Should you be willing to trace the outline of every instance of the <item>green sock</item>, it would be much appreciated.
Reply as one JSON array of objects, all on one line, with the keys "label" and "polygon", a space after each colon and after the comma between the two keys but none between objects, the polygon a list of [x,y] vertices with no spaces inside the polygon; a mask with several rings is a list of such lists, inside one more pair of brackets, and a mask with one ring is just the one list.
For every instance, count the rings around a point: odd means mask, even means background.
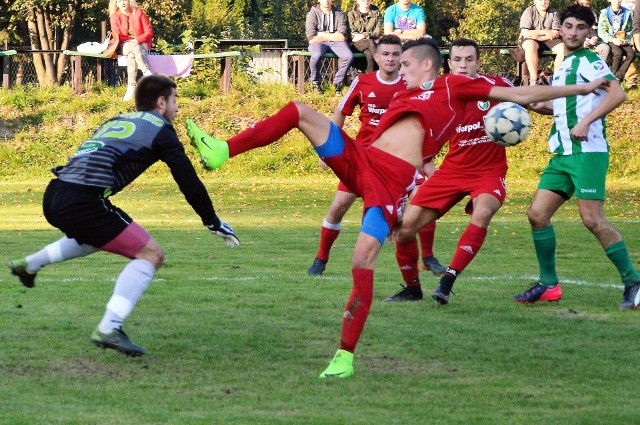
[{"label": "green sock", "polygon": [[539,265],[540,274],[539,281],[546,286],[553,286],[558,283],[558,277],[556,271],[556,262],[555,257],[556,245],[556,241],[554,229],[552,225],[539,229],[533,229],[532,232],[533,240],[537,258]]},{"label": "green sock", "polygon": [[605,250],[606,255],[610,259],[617,269],[624,284],[629,284],[635,282],[640,281],[640,276],[633,266],[627,250],[624,241],[620,241],[610,245]]}]

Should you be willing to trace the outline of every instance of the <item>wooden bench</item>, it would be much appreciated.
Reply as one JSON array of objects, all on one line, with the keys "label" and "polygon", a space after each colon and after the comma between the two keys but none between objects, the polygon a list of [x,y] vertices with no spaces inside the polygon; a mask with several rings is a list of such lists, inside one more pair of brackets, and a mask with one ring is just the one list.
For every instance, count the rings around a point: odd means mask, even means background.
[{"label": "wooden bench", "polygon": [[[296,86],[299,93],[304,93],[305,87],[305,66],[306,62],[305,58],[312,56],[310,52],[306,50],[302,51],[296,50],[287,52],[286,55],[291,58],[296,62]],[[324,55],[323,58],[330,59],[339,59],[336,55],[330,52]],[[449,53],[448,49],[441,49],[440,52],[443,57],[448,57]],[[365,58],[364,54],[360,52],[353,53],[354,58]],[[445,60],[444,64],[445,72],[449,72],[448,65]],[[335,68],[333,70],[335,73]]]},{"label": "wooden bench", "polygon": [[[72,70],[72,87],[76,93],[81,93],[83,80],[82,69],[82,58],[86,57],[98,59],[97,68],[97,82],[102,82],[102,70],[103,60],[112,60],[102,54],[90,53],[84,53],[75,51],[65,50],[63,53],[71,58]],[[227,93],[230,91],[231,81],[231,60],[241,56],[241,52],[237,51],[222,52],[203,54],[194,54],[194,60],[215,59],[219,59],[221,68],[220,73],[220,93]]]},{"label": "wooden bench", "polygon": [[0,51],[0,57],[2,57],[2,84],[3,88],[8,89],[10,85],[10,61],[12,56],[17,54],[17,50],[9,50],[5,51]]}]

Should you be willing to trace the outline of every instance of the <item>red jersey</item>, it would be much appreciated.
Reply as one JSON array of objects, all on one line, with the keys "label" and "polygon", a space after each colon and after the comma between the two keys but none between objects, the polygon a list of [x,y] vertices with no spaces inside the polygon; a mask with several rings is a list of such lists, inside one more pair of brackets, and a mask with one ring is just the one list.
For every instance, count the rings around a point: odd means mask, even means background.
[{"label": "red jersey", "polygon": [[467,103],[481,100],[486,101],[493,85],[486,78],[473,78],[463,75],[445,74],[432,81],[427,82],[416,88],[398,92],[380,122],[373,136],[374,141],[378,139],[380,135],[401,117],[408,114],[416,114],[425,130],[422,152],[423,161],[426,162],[438,153],[444,144],[452,137],[465,115]]},{"label": "red jersey", "polygon": [[338,106],[339,110],[346,116],[352,115],[356,106],[360,107],[359,121],[361,121],[361,125],[355,140],[367,147],[373,142],[372,136],[382,116],[387,110],[392,99],[395,93],[400,90],[404,90],[405,86],[400,77],[398,77],[393,81],[385,81],[380,78],[379,71],[357,76],[350,86],[348,91],[342,99]]},{"label": "red jersey", "polygon": [[[449,140],[449,150],[439,168],[440,170],[458,173],[468,173],[476,176],[480,173],[483,175],[504,176],[508,169],[505,148],[493,142],[486,134],[484,130],[484,117],[489,109],[500,102],[494,101],[467,102],[463,120],[455,128],[455,132]],[[498,76],[487,76],[481,75],[476,78],[481,78],[495,86],[512,87],[512,83]]]}]

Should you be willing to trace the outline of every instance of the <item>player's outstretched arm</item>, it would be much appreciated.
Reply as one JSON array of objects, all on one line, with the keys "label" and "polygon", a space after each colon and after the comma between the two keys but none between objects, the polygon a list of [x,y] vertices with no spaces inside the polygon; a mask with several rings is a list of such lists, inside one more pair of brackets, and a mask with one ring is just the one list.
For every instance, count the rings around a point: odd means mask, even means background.
[{"label": "player's outstretched arm", "polygon": [[571,130],[570,135],[578,140],[587,140],[590,124],[599,119],[605,116],[611,112],[626,100],[627,97],[625,93],[617,82],[612,84],[606,89],[607,93],[601,103],[588,114],[583,117]]},{"label": "player's outstretched arm", "polygon": [[240,243],[239,239],[230,225],[224,221],[220,221],[220,225],[211,224],[206,226],[207,228],[213,235],[222,237],[226,245],[231,248],[237,247]]},{"label": "player's outstretched arm", "polygon": [[577,85],[569,85],[557,87],[553,86],[543,86],[493,87],[489,93],[489,99],[493,100],[514,102],[523,105],[565,97],[579,95],[583,95],[594,92],[599,89],[606,89],[611,85],[611,81],[604,78],[600,78],[589,83]]}]

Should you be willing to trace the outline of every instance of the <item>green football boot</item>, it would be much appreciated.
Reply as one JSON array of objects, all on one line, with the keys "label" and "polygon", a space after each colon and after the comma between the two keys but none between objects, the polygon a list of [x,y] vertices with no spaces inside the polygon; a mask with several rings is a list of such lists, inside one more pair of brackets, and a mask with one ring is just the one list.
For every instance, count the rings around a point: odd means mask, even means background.
[{"label": "green football boot", "polygon": [[218,168],[229,159],[229,150],[228,145],[225,141],[215,138],[214,138],[203,131],[191,120],[187,120],[186,123],[187,134],[190,139],[191,146],[194,146],[201,158],[201,162],[206,169],[213,170]]},{"label": "green football boot", "polygon": [[339,349],[334,356],[329,365],[320,375],[320,378],[347,378],[354,375],[353,362],[354,354],[345,350]]},{"label": "green football boot", "polygon": [[25,259],[11,260],[8,265],[12,274],[18,277],[20,281],[25,287],[29,288],[33,288],[35,285],[35,281],[36,273],[31,273],[27,271],[27,264]]},{"label": "green football boot", "polygon": [[130,341],[127,335],[120,329],[115,329],[108,333],[101,333],[97,327],[91,335],[91,340],[94,345],[100,348],[106,349],[109,348],[133,357],[144,355],[144,349],[140,346]]}]

